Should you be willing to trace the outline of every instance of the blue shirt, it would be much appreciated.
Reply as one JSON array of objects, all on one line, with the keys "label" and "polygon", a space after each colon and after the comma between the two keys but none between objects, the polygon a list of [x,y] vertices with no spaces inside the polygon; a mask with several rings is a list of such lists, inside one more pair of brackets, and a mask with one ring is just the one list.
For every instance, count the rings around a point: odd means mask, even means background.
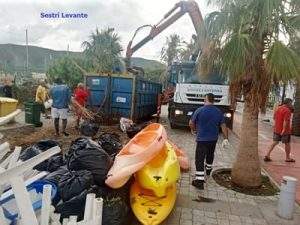
[{"label": "blue shirt", "polygon": [[193,114],[191,119],[193,123],[194,123],[196,127],[197,135],[196,141],[217,141],[218,138],[220,125],[223,123],[225,123],[225,119],[223,114],[222,111],[215,106],[213,105],[205,105],[205,106],[198,108]]},{"label": "blue shirt", "polygon": [[68,108],[68,107],[70,100],[71,96],[71,92],[67,85],[55,85],[55,86],[51,88],[50,93],[51,98],[52,96],[53,102],[52,107],[54,108],[61,109]]}]

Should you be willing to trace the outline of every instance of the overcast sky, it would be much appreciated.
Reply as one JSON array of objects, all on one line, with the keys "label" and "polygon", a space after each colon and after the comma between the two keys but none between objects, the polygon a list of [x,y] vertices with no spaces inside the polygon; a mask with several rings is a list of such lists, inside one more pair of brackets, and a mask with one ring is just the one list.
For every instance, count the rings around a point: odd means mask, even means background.
[{"label": "overcast sky", "polygon": [[[59,50],[66,50],[69,43],[71,51],[82,51],[81,43],[88,39],[89,34],[97,27],[100,28],[113,27],[120,36],[123,48],[125,49],[136,28],[145,24],[156,24],[163,16],[167,11],[171,9],[178,0],[63,0],[16,0],[12,1],[8,0],[0,0],[0,44],[8,43],[21,44],[25,44],[25,29],[28,29],[29,39],[29,44]],[[188,15],[186,15],[134,54],[136,56],[152,59],[159,59],[159,53],[167,36],[175,32],[182,36],[185,40],[189,40],[191,35],[195,33],[193,26]],[[78,13],[88,13],[88,19],[47,19],[39,17],[42,12],[49,13],[49,12]],[[206,5],[207,0],[196,0],[204,17],[208,13],[213,10]],[[146,30],[137,36],[136,41],[145,36],[150,30]],[[125,51],[121,54],[125,56]]]}]

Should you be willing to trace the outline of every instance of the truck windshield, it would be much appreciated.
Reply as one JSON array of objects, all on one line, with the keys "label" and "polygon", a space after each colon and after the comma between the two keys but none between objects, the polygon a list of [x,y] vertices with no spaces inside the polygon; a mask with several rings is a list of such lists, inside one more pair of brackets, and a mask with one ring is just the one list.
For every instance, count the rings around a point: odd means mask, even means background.
[{"label": "truck windshield", "polygon": [[199,83],[206,84],[217,84],[221,85],[228,84],[228,79],[226,76],[222,76],[222,75],[218,73],[214,73],[206,75],[200,76],[191,68],[182,68],[179,70],[178,77],[178,82],[181,83],[191,83],[195,84]]}]

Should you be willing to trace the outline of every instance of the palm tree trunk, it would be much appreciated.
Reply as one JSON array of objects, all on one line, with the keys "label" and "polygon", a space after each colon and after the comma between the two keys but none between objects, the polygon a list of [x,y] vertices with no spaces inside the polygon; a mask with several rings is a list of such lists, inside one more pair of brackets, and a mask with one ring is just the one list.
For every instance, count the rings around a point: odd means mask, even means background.
[{"label": "palm tree trunk", "polygon": [[251,99],[249,95],[245,99],[241,130],[241,138],[237,156],[235,162],[233,166],[231,175],[232,177],[232,182],[237,185],[243,187],[257,187],[261,185],[261,171],[258,154],[258,109],[253,109],[251,106]]},{"label": "palm tree trunk", "polygon": [[292,125],[293,134],[297,136],[300,136],[300,80],[298,80],[296,84],[296,93],[295,97],[294,112],[293,118]]}]

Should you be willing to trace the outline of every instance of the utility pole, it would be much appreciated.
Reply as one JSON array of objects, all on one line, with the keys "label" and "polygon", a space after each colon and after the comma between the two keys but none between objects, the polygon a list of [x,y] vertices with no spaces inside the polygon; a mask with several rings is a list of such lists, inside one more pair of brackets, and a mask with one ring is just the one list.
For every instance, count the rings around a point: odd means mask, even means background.
[{"label": "utility pole", "polygon": [[45,72],[47,69],[47,59],[45,55],[44,57],[44,64]]},{"label": "utility pole", "polygon": [[67,46],[67,54],[69,57],[69,43]]},{"label": "utility pole", "polygon": [[28,31],[26,28],[26,72],[28,76],[29,63],[27,62],[29,62],[28,59],[29,54],[28,53]]}]

